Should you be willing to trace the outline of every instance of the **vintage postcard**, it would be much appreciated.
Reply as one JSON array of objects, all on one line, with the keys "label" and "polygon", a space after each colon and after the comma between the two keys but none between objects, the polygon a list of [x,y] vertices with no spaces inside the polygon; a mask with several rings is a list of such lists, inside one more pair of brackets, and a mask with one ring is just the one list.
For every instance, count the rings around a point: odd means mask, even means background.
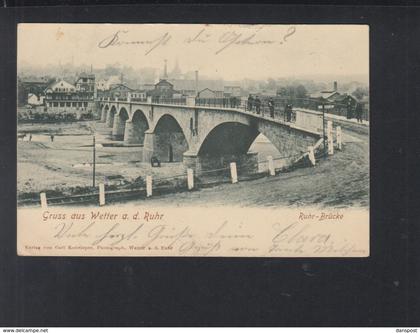
[{"label": "vintage postcard", "polygon": [[37,24],[18,24],[17,151],[17,253],[24,256],[200,256],[223,257],[369,257],[369,27],[365,25],[339,25],[117,24]]}]

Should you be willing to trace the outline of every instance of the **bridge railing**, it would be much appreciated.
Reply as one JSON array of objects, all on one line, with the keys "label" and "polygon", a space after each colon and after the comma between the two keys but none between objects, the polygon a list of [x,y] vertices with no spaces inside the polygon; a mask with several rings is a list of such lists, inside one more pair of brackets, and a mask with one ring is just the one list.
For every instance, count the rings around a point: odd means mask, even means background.
[{"label": "bridge railing", "polygon": [[[285,120],[287,117],[286,105],[290,105],[292,109],[299,108],[310,110],[318,112],[323,112],[323,110],[327,113],[348,118],[357,118],[355,103],[349,104],[333,101],[324,100],[312,98],[288,98],[275,96],[270,98],[274,105],[274,118],[282,118]],[[260,97],[260,114],[271,114],[269,103],[270,97],[264,97]],[[246,111],[257,112],[257,103],[253,100],[244,101],[244,106],[243,107]],[[369,111],[366,105],[360,103],[362,107],[362,114],[361,116],[363,120],[369,120]]]},{"label": "bridge railing", "polygon": [[[292,110],[296,108],[300,108],[319,112],[323,112],[344,117],[349,119],[358,117],[355,105],[338,102],[312,98],[290,98],[275,96],[271,97],[261,96],[258,103],[254,99],[246,100],[235,97],[223,98],[195,98],[195,106],[204,107],[214,107],[235,109],[255,113],[265,117],[269,117],[275,119],[289,122],[293,122],[295,117],[295,112],[289,113],[287,105],[291,106]],[[152,103],[157,104],[187,105],[187,97],[173,98],[167,98],[156,96],[152,98]],[[369,111],[366,105],[361,103],[362,107],[361,119],[365,120],[369,120]],[[135,101],[146,102],[148,98],[135,98],[130,101]],[[126,101],[126,99],[119,98],[119,101]],[[112,102],[117,99],[111,99]]]},{"label": "bridge railing", "polygon": [[155,104],[164,104],[181,105],[186,105],[186,99],[185,97],[175,98],[165,98],[157,96],[152,98],[152,103]]},{"label": "bridge railing", "polygon": [[147,97],[142,98],[138,97],[139,98],[131,98],[131,101],[134,102],[147,102]]},{"label": "bridge railing", "polygon": [[[276,107],[282,107],[284,108],[286,104],[291,104],[293,108],[301,108],[321,112],[324,110],[327,114],[328,113],[349,118],[356,118],[356,106],[354,102],[350,103],[346,103],[337,101],[332,101],[324,99],[314,98],[293,98],[279,97],[275,96],[273,100]],[[369,120],[369,111],[366,103],[359,102],[362,108],[362,120]],[[263,103],[267,102],[267,98],[265,98]]]},{"label": "bridge railing", "polygon": [[241,102],[239,98],[234,97],[232,98],[196,98],[195,101],[196,106],[221,107],[224,108],[241,108]]}]

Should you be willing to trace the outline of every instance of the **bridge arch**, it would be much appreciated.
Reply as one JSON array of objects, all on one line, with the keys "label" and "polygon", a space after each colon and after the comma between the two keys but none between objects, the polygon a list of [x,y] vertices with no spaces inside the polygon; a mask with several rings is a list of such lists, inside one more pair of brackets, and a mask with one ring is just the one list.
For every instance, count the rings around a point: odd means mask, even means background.
[{"label": "bridge arch", "polygon": [[241,119],[232,119],[229,121],[218,123],[208,131],[206,133],[196,147],[196,155],[189,151],[186,155],[186,165],[192,165],[199,166],[200,169],[215,169],[228,167],[230,162],[236,162],[238,167],[238,173],[245,172],[254,172],[258,170],[258,153],[251,151],[250,148],[261,133],[272,145],[267,146],[269,153],[263,152],[263,160],[268,154],[277,157],[282,156],[283,158],[275,163],[277,167],[282,167],[290,164],[296,158],[307,150],[307,147],[313,145],[318,139],[318,135],[310,135],[291,128],[289,126],[275,123],[265,120],[255,120],[251,119],[247,123]]},{"label": "bridge arch", "polygon": [[106,123],[108,127],[112,128],[114,123],[115,114],[117,113],[117,110],[115,106],[113,105],[107,113],[106,119]]},{"label": "bridge arch", "polygon": [[121,107],[115,115],[114,118],[113,126],[112,135],[115,140],[123,140],[125,131],[126,122],[129,118],[129,113],[125,107]]},{"label": "bridge arch", "polygon": [[130,144],[143,144],[144,142],[145,133],[149,128],[149,122],[145,114],[142,109],[137,109],[132,113],[131,118],[126,121],[124,137],[124,142]]},{"label": "bridge arch", "polygon": [[154,133],[154,155],[159,158],[163,162],[181,162],[183,159],[183,155],[189,148],[188,142],[182,128],[176,119],[172,115],[164,114],[157,121],[153,131]]},{"label": "bridge arch", "polygon": [[100,121],[102,122],[106,122],[107,113],[109,109],[109,106],[105,104],[103,104],[100,111]]},{"label": "bridge arch", "polygon": [[197,148],[197,157],[200,165],[200,169],[205,170],[219,169],[228,167],[231,162],[237,162],[238,172],[247,171],[255,172],[258,168],[258,154],[249,152],[251,146],[260,133],[257,127],[237,121],[229,121],[220,123],[209,130]]},{"label": "bridge arch", "polygon": [[203,155],[216,156],[226,154],[246,153],[251,145],[259,134],[259,131],[254,127],[242,123],[240,122],[230,121],[221,123],[211,129],[202,141],[201,145],[198,148],[198,154]]}]

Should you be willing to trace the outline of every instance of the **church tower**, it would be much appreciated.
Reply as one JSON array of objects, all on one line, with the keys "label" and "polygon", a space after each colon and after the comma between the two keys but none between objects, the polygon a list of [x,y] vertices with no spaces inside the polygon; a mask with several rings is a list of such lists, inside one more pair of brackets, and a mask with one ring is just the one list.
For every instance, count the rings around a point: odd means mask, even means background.
[{"label": "church tower", "polygon": [[164,68],[163,75],[162,79],[168,80],[166,79],[168,79],[167,66],[167,59],[165,59],[164,62]]},{"label": "church tower", "polygon": [[175,66],[174,67],[171,73],[171,78],[176,79],[180,79],[182,75],[182,73],[179,65],[178,58],[176,58]]}]

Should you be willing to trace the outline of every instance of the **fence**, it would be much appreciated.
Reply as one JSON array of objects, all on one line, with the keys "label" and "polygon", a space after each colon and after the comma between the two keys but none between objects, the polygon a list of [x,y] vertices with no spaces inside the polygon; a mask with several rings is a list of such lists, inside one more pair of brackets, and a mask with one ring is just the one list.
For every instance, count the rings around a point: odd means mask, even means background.
[{"label": "fence", "polygon": [[[354,103],[348,103],[350,104],[335,101],[331,101],[312,98],[291,98],[277,97],[277,96],[272,98],[274,102],[275,109],[284,109],[287,104],[291,104],[295,108],[301,108],[315,111],[322,112],[324,107],[325,112],[328,113],[349,118],[356,118],[356,108]],[[369,120],[369,111],[366,104],[361,103],[362,109],[362,120]],[[268,105],[269,98],[265,97],[266,98],[262,98],[262,105]]]},{"label": "fence", "polygon": [[130,100],[130,101],[135,102],[147,102],[147,97],[139,97],[133,98],[133,96]]},{"label": "fence", "polygon": [[[356,118],[355,109],[355,105],[331,101],[307,98],[287,98],[275,96],[276,97],[259,97],[260,103],[256,103],[255,99],[249,100],[241,100],[235,97],[227,98],[196,98],[196,106],[230,108],[238,109],[281,120],[294,122],[294,112],[292,112],[291,119],[288,116],[286,106],[290,105],[294,108],[299,108],[322,112],[324,107],[325,112],[349,118]],[[367,120],[369,119],[368,110],[364,103],[362,106],[363,110],[362,119]],[[270,108],[269,103],[270,99],[274,106]]]},{"label": "fence", "polygon": [[175,98],[167,98],[156,96],[152,98],[152,103],[160,104],[164,104],[181,105],[186,105],[186,99],[185,97]]},{"label": "fence", "polygon": [[231,98],[196,98],[195,101],[196,106],[212,107],[233,108],[241,108],[241,101],[239,98],[233,97]]},{"label": "fence", "polygon": [[[321,139],[312,147],[308,147],[308,151],[274,158],[270,156],[257,162],[258,167],[258,171],[253,173],[249,171],[248,167],[244,168],[238,165],[234,162],[230,162],[227,166],[221,168],[209,170],[203,170],[196,173],[191,169],[187,169],[185,173],[166,177],[154,178],[150,175],[139,179],[135,182],[129,184],[117,186],[100,184],[98,188],[87,189],[86,193],[69,195],[62,195],[49,191],[43,192],[28,198],[18,198],[18,206],[33,205],[40,205],[44,208],[50,205],[75,204],[96,204],[103,205],[107,202],[113,202],[123,200],[145,198],[164,194],[195,190],[225,183],[236,183],[268,176],[274,176],[284,171],[289,171],[294,168],[310,166],[314,166],[317,158],[323,157],[326,152],[322,144],[325,140]],[[328,125],[328,154],[333,155],[335,145],[338,150],[342,150],[341,133],[341,128],[337,127],[336,139],[334,144],[332,130],[332,125]]]},{"label": "fence", "polygon": [[[215,107],[235,109],[255,113],[264,117],[269,117],[283,121],[294,122],[294,111],[289,116],[286,106],[291,104],[292,108],[300,108],[320,112],[324,111],[328,113],[348,118],[357,118],[356,109],[354,102],[350,103],[343,103],[336,101],[332,101],[316,98],[302,98],[273,96],[271,97],[263,96],[259,98],[260,102],[256,104],[255,99],[249,100],[240,99],[239,97],[199,98],[195,98],[195,106],[206,107]],[[158,96],[154,96],[150,102],[160,104],[183,105],[187,105],[187,97],[171,98],[167,98]],[[362,114],[361,116],[363,120],[369,120],[369,112],[367,104],[361,103],[362,109]],[[146,102],[148,99],[140,98],[134,98],[130,101]],[[268,106],[271,99],[273,106]],[[119,101],[127,101],[120,98]]]}]

